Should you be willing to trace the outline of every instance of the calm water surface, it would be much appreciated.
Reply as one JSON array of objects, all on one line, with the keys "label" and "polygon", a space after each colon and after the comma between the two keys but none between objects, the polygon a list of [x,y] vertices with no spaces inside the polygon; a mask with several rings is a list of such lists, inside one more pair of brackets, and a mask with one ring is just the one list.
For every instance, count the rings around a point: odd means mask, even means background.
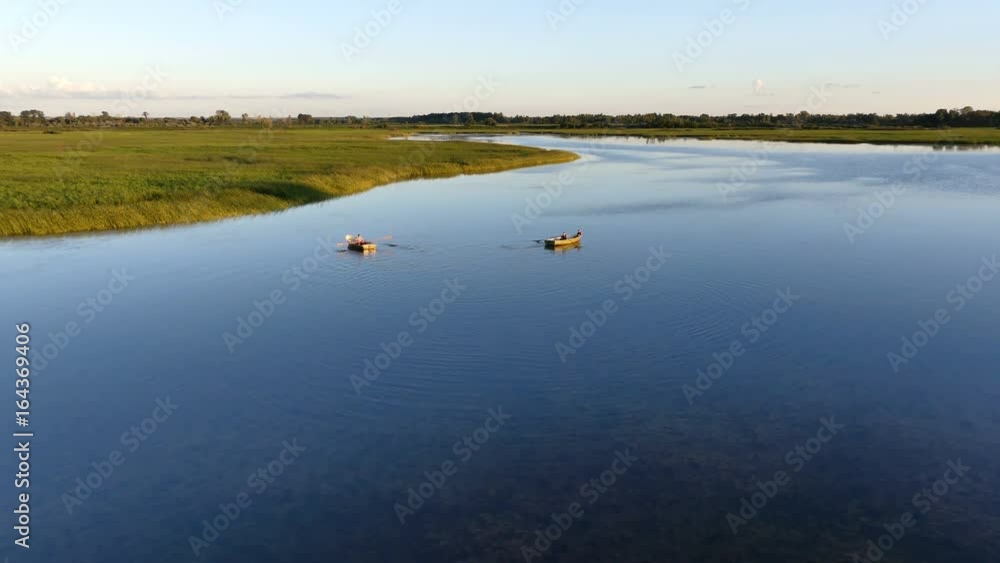
[{"label": "calm water surface", "polygon": [[[61,349],[32,375],[32,550],[4,549],[11,561],[88,562],[523,561],[522,550],[575,501],[585,511],[536,561],[847,561],[909,510],[917,520],[884,558],[885,562],[996,561],[1000,553],[1000,498],[996,491],[1000,413],[1000,280],[983,263],[1000,253],[1000,152],[889,147],[518,137],[502,141],[575,151],[585,157],[576,163],[483,176],[406,183],[288,212],[196,226],[108,235],[28,240],[0,243],[0,293],[6,322],[31,321],[35,348]],[[396,507],[448,461],[454,473],[401,524]],[[731,516],[780,470],[789,478],[734,534]],[[384,241],[377,254],[365,256],[325,249],[355,231]],[[918,496],[958,460],[972,469],[932,503]],[[581,227],[585,243],[566,252],[545,251],[534,239]],[[124,461],[79,503],[69,496],[106,462],[117,449]],[[243,492],[250,503],[217,534],[204,528]],[[877,214],[851,242],[845,229],[864,207]],[[903,353],[903,336],[922,344],[904,364],[887,356]],[[616,451],[639,458],[617,476]],[[510,417],[480,432],[492,408]],[[875,192],[889,193],[899,192],[880,215]],[[950,320],[937,330],[928,323],[941,309]],[[822,431],[822,417],[844,427],[834,435]],[[210,538],[196,558],[189,537]],[[169,399],[177,409],[166,417],[155,401]],[[603,473],[610,486],[580,488]],[[76,336],[61,336],[70,321],[81,327]],[[741,168],[746,179],[720,190]],[[605,320],[597,312],[607,302],[614,307]],[[282,454],[286,442],[305,450]]]}]

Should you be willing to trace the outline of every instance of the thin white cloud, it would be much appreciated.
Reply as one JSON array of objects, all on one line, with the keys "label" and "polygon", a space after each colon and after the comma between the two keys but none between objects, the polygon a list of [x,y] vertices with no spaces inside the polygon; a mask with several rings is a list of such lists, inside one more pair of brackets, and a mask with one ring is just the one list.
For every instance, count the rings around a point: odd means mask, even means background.
[{"label": "thin white cloud", "polygon": [[95,95],[99,96],[107,94],[106,90],[91,83],[76,84],[64,76],[50,76],[48,80],[48,88],[52,93],[61,94],[68,96],[91,96]]},{"label": "thin white cloud", "polygon": [[167,94],[156,96],[156,99],[169,100],[263,100],[276,99],[293,100],[297,99],[304,100],[344,100],[350,97],[332,93],[316,92],[293,92],[295,93],[275,94],[189,94],[183,95],[179,94],[175,95]]},{"label": "thin white cloud", "polygon": [[[92,83],[76,83],[64,76],[50,76],[44,87],[28,86],[10,87],[0,84],[0,98],[24,98],[42,100],[62,99],[81,100],[117,100],[127,96],[126,92],[111,90]],[[346,100],[350,97],[334,93],[313,91],[266,94],[242,94],[208,93],[188,94],[157,92],[145,92],[145,98],[151,100],[178,101],[193,100],[267,100],[271,99],[294,100]]]},{"label": "thin white cloud", "polygon": [[857,89],[862,87],[864,85],[857,83],[843,83],[831,82],[827,82],[823,84],[823,88],[830,89]]},{"label": "thin white cloud", "polygon": [[342,100],[348,97],[331,93],[317,92],[308,91],[310,92],[302,92],[287,94],[278,96],[283,99],[296,99],[319,100]]}]

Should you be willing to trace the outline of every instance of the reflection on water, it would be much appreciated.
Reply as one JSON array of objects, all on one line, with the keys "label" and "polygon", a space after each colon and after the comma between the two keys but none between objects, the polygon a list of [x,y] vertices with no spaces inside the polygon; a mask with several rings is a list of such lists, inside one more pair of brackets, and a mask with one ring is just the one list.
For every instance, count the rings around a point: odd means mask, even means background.
[{"label": "reflection on water", "polygon": [[[586,157],[575,163],[491,175],[398,184],[344,199],[271,215],[172,229],[7,242],[0,245],[0,289],[10,318],[31,322],[37,344],[63,343],[34,380],[38,445],[31,468],[39,541],[24,561],[194,561],[190,540],[242,492],[253,501],[200,555],[205,561],[514,561],[574,501],[585,511],[543,555],[549,561],[833,561],[863,550],[907,510],[918,520],[885,558],[901,561],[987,561],[996,559],[997,500],[991,468],[996,465],[999,281],[986,281],[960,311],[948,292],[978,276],[984,260],[1000,251],[1000,160],[995,152],[920,147],[780,145],[739,142],[518,136],[501,141],[578,151]],[[958,458],[972,469],[925,516],[911,502]],[[132,452],[120,437],[151,414],[155,399],[167,397],[180,407]],[[951,316],[896,374],[887,359],[944,307]],[[65,499],[116,449],[126,460],[70,513]],[[734,536],[728,519],[783,469],[790,477]],[[373,255],[337,252],[336,242],[357,231],[393,234]],[[397,509],[448,461],[454,470],[401,524]],[[618,450],[639,458],[595,499],[581,488],[611,469]],[[106,287],[115,268],[136,278],[100,310],[84,305]],[[807,460],[797,453],[830,417],[845,428]],[[587,234],[581,246],[546,251],[539,239],[581,227]],[[276,476],[267,467],[291,439],[306,449]],[[870,222],[859,216],[895,185],[903,188]],[[498,430],[477,433],[492,408],[511,415]],[[671,254],[661,269],[644,271],[651,249]],[[907,163],[930,154],[940,154],[916,175]],[[568,171],[558,196],[538,197]],[[778,291],[799,297],[779,314]],[[270,481],[262,492],[251,476],[263,468]],[[515,220],[533,201],[539,208],[525,224]],[[851,243],[844,226],[864,225]],[[68,321],[83,329],[64,340]]]}]

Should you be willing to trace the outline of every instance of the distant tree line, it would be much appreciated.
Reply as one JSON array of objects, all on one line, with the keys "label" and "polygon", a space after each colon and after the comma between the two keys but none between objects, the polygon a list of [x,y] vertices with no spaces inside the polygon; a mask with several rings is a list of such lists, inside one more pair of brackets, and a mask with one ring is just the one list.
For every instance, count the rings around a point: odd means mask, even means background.
[{"label": "distant tree line", "polygon": [[405,117],[385,118],[388,123],[439,125],[481,125],[546,126],[560,128],[779,128],[899,128],[982,127],[1000,127],[1000,112],[965,107],[961,109],[941,109],[931,114],[868,114],[858,113],[842,115],[834,114],[811,114],[805,111],[795,114],[731,114],[720,116],[704,114],[697,116],[654,113],[618,115],[596,114],[556,115],[543,117],[521,116],[508,117],[501,113],[438,113]]},{"label": "distant tree line", "polygon": [[244,113],[238,118],[234,118],[227,110],[218,110],[211,116],[172,117],[152,118],[146,111],[139,116],[112,116],[106,111],[93,115],[79,115],[70,112],[60,116],[46,116],[43,111],[32,109],[15,114],[9,111],[0,111],[0,127],[83,128],[114,128],[137,127],[174,128],[197,127],[272,127],[340,125],[363,127],[388,127],[387,122],[366,117],[314,117],[308,114],[284,117],[254,116]]},{"label": "distant tree line", "polygon": [[[16,115],[8,111],[0,111],[0,127],[86,128],[103,127],[172,127],[253,125],[270,127],[273,122],[282,120],[281,118],[259,117],[253,118],[244,113],[240,119],[234,119],[226,110],[219,110],[211,116],[206,117],[192,116],[188,118],[169,117],[165,118],[151,118],[146,111],[140,116],[112,116],[106,111],[93,115],[79,115],[69,112],[61,116],[51,117],[36,109],[22,111]],[[283,121],[290,123],[293,119],[289,117]]]},{"label": "distant tree line", "polygon": [[106,111],[96,115],[77,115],[72,113],[51,117],[36,109],[25,110],[17,114],[0,110],[0,127],[90,128],[101,127],[148,127],[175,128],[198,127],[236,127],[347,126],[363,128],[383,128],[406,125],[451,126],[484,126],[489,127],[512,126],[576,129],[653,128],[755,128],[917,128],[1000,127],[1000,112],[967,107],[960,109],[940,109],[934,113],[918,114],[811,114],[807,112],[780,114],[731,114],[720,116],[703,115],[697,116],[653,113],[620,115],[592,114],[506,117],[503,113],[475,112],[436,113],[403,117],[315,117],[309,114],[283,117],[252,117],[245,113],[234,119],[226,110],[219,110],[210,116],[151,118],[146,112],[137,117],[112,116]]}]

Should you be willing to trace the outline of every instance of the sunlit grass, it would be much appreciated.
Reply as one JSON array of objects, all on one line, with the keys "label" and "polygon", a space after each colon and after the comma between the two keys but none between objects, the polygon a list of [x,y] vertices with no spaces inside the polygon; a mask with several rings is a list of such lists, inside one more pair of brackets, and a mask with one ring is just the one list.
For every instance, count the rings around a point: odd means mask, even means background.
[{"label": "sunlit grass", "polygon": [[[379,185],[411,179],[482,173],[574,160],[572,153],[506,145],[457,142],[412,143],[388,140],[401,131],[343,128],[262,129],[234,128],[184,130],[124,130],[64,131],[48,135],[37,129],[0,131],[0,236],[38,235],[133,228],[188,223],[276,211],[368,190]],[[564,129],[504,126],[491,128],[408,127],[405,132],[490,133],[548,133],[582,135],[627,135],[657,138],[687,138],[801,142],[1000,145],[1000,129],[981,128],[935,129]]]},{"label": "sunlit grass", "polygon": [[483,173],[575,160],[572,153],[506,145],[459,142],[416,143],[388,140],[392,132],[346,129],[248,129],[68,131],[49,136],[37,130],[0,132],[0,236],[39,235],[132,228],[187,223],[275,211],[368,190],[379,185],[411,179]]}]

